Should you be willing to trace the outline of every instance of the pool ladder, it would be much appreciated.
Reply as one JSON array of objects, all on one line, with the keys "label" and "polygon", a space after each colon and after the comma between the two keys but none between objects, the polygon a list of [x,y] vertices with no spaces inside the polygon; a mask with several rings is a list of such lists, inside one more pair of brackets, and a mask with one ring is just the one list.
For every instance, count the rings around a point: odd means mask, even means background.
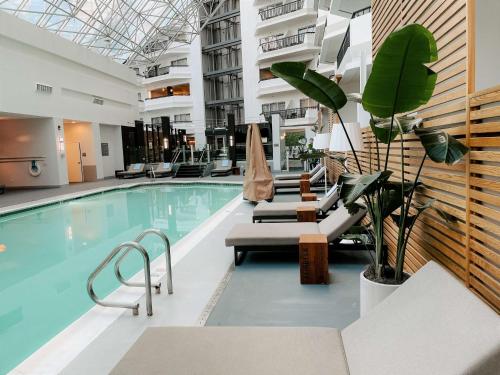
[{"label": "pool ladder", "polygon": [[[148,317],[153,315],[152,306],[152,296],[151,289],[155,288],[156,294],[159,294],[161,290],[161,282],[151,284],[150,263],[149,255],[146,250],[140,243],[147,235],[155,235],[161,238],[164,244],[164,249],[166,260],[167,290],[169,294],[173,294],[170,246],[168,238],[163,232],[157,229],[152,228],[144,231],[132,241],[125,242],[115,247],[90,275],[87,282],[87,291],[90,297],[96,304],[107,307],[131,308],[134,316],[139,314],[139,303],[112,302],[99,299],[95,293],[93,287],[93,282],[100,273],[115,257],[119,256],[114,265],[114,273],[120,283],[126,286],[133,287],[145,287],[146,293],[146,308]],[[120,270],[120,265],[126,257],[132,250],[138,251],[142,257],[143,261],[144,275],[145,279],[144,283],[140,282],[129,282],[125,280]]]}]

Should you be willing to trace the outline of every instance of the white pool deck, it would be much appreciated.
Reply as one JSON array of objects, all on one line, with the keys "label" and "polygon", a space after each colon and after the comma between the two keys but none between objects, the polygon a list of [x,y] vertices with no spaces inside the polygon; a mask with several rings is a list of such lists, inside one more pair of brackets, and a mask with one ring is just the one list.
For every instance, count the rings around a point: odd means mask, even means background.
[{"label": "white pool deck", "polygon": [[[92,374],[107,374],[148,326],[192,325],[203,325],[232,266],[233,262],[233,250],[224,246],[224,238],[235,222],[250,222],[251,205],[243,201],[240,194],[171,248],[174,292],[171,296],[166,292],[165,271],[165,256],[160,256],[151,263],[151,271],[153,280],[162,279],[162,291],[160,295],[153,294],[153,317],[147,317],[145,310],[144,288],[121,287],[109,296],[109,300],[118,300],[130,302],[140,301],[139,316],[133,316],[130,310],[126,309],[96,306],[34,353],[8,374],[15,375]],[[83,191],[73,192],[0,208],[0,214],[62,201],[84,195],[103,192],[118,187],[114,183],[110,186],[100,186]],[[147,181],[132,180],[124,184],[119,184],[120,188],[132,187]],[[215,180],[178,180],[169,180],[175,183],[215,182]],[[132,279],[143,280],[142,270]],[[232,183],[225,179],[221,183]],[[156,183],[164,183],[168,181],[162,180]],[[241,180],[233,183],[241,184]]]}]

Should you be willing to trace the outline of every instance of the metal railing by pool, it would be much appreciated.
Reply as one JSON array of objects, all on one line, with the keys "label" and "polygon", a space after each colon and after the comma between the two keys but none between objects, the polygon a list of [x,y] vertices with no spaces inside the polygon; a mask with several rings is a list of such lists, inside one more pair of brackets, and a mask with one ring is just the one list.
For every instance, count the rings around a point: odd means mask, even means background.
[{"label": "metal railing by pool", "polygon": [[314,32],[303,32],[305,33],[300,33],[266,42],[260,44],[260,48],[263,53],[277,50],[297,45],[304,43],[305,38],[306,34],[314,34]]},{"label": "metal railing by pool", "polygon": [[259,10],[259,14],[262,21],[273,18],[290,13],[294,12],[303,8],[304,0],[298,0],[292,2],[274,6]]}]

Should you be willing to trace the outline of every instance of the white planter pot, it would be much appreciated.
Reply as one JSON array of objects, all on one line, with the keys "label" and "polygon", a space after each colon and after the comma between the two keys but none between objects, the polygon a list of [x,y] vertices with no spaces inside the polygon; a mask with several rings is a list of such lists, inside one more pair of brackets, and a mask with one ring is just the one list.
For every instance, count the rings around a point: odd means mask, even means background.
[{"label": "white planter pot", "polygon": [[393,292],[401,285],[392,285],[377,283],[367,279],[363,276],[365,271],[360,272],[360,316],[362,317]]}]

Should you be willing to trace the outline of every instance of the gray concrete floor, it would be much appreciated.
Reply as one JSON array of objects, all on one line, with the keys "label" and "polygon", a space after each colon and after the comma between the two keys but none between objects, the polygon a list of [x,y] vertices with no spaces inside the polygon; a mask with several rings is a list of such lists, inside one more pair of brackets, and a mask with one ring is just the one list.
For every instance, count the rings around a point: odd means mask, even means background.
[{"label": "gray concrete floor", "polygon": [[364,251],[334,252],[330,253],[330,285],[301,285],[297,254],[284,254],[262,253],[249,254],[242,265],[236,267],[227,286],[205,325],[212,326],[316,326],[343,328],[359,318],[359,274],[370,261],[369,255]]}]

